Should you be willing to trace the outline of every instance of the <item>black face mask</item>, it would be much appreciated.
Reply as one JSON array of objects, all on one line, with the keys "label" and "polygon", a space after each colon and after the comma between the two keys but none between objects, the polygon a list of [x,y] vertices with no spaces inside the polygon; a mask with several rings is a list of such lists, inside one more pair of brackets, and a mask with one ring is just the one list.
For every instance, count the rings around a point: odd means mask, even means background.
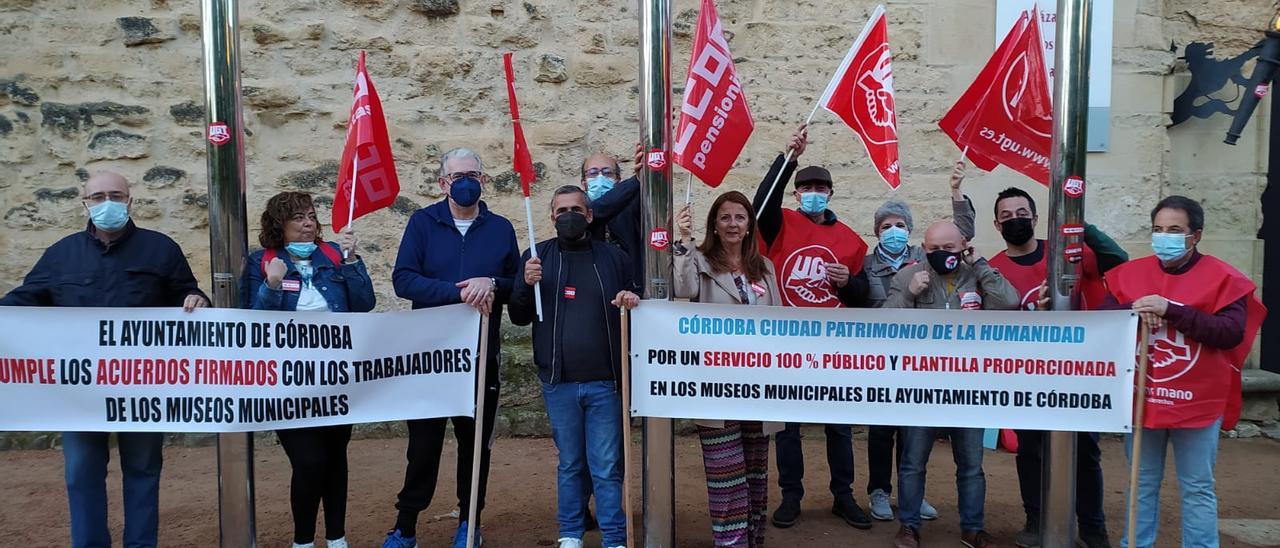
[{"label": "black face mask", "polygon": [[1015,246],[1019,246],[1024,244],[1030,240],[1034,235],[1034,226],[1032,218],[1013,218],[1001,222],[1001,237],[1008,243]]},{"label": "black face mask", "polygon": [[579,212],[573,211],[566,211],[555,218],[555,226],[558,238],[562,241],[576,241],[581,239],[584,235],[589,224],[585,215]]},{"label": "black face mask", "polygon": [[961,253],[942,250],[937,250],[927,253],[927,260],[935,272],[945,275],[954,272],[959,266],[961,262]]}]

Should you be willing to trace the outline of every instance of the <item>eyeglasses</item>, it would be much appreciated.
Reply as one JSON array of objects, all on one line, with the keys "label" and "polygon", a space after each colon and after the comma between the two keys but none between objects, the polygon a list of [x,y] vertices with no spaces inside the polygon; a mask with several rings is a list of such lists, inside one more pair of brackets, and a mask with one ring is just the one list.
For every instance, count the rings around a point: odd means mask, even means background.
[{"label": "eyeglasses", "polygon": [[586,170],[586,177],[593,178],[602,175],[609,178],[612,178],[618,175],[613,168],[606,167],[604,168],[591,168]]},{"label": "eyeglasses", "polygon": [[121,203],[129,201],[129,195],[127,192],[115,191],[109,192],[98,192],[81,198],[87,203],[93,205],[97,205],[107,201]]},{"label": "eyeglasses", "polygon": [[483,173],[479,171],[469,171],[465,172],[455,172],[447,174],[446,175],[450,182],[455,182],[463,178],[468,177],[479,180],[483,175]]}]

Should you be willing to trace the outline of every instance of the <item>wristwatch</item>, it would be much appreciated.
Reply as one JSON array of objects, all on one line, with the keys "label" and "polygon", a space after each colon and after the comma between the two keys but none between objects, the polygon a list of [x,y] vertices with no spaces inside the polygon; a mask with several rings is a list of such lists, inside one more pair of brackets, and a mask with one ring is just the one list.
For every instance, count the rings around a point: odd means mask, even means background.
[{"label": "wristwatch", "polygon": [[489,277],[491,284],[490,292],[496,292],[497,286],[497,281],[496,277]]}]

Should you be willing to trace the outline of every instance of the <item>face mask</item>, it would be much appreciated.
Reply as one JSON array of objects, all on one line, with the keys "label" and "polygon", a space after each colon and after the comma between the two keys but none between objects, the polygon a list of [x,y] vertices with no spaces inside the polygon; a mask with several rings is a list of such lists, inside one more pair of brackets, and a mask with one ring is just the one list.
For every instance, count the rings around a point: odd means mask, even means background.
[{"label": "face mask", "polygon": [[959,252],[952,252],[944,250],[936,250],[931,252],[927,253],[927,260],[935,272],[945,275],[954,272],[959,266],[961,261]]},{"label": "face mask", "polygon": [[816,192],[801,193],[800,200],[800,209],[807,214],[814,215],[823,213],[827,208],[829,198],[826,193]]},{"label": "face mask", "polygon": [[297,258],[307,259],[314,253],[317,248],[317,244],[313,242],[291,242],[286,245],[286,251]]},{"label": "face mask", "polygon": [[1151,245],[1155,255],[1163,262],[1170,262],[1180,258],[1187,253],[1186,245],[1187,235],[1175,233],[1152,233],[1151,238]]},{"label": "face mask", "polygon": [[903,252],[907,246],[909,234],[907,230],[896,226],[881,231],[879,239],[879,244],[885,251],[895,255]]},{"label": "face mask", "polygon": [[1001,222],[1001,237],[1008,243],[1015,246],[1019,246],[1024,244],[1032,238],[1034,234],[1034,226],[1031,218],[1013,218]]},{"label": "face mask", "polygon": [[127,204],[113,201],[105,201],[90,208],[89,211],[90,218],[95,227],[106,232],[114,232],[123,228],[127,223],[129,219],[128,207]]},{"label": "face mask", "polygon": [[481,194],[481,184],[477,179],[470,177],[463,177],[455,181],[450,185],[450,196],[456,204],[462,207],[471,207],[477,203]]},{"label": "face mask", "polygon": [[603,196],[613,189],[615,182],[612,178],[607,177],[602,174],[592,178],[587,181],[587,194],[590,200],[594,201]]},{"label": "face mask", "polygon": [[569,211],[559,215],[555,220],[555,226],[558,238],[564,241],[575,241],[581,239],[585,233],[588,226],[588,222],[586,216],[581,213],[573,211]]}]

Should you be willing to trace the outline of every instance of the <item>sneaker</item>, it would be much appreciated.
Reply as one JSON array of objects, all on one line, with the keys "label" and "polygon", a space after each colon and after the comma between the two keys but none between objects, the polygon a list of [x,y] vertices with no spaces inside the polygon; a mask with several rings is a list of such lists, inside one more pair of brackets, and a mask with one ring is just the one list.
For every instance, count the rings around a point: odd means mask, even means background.
[{"label": "sneaker", "polygon": [[1040,533],[1038,520],[1032,518],[1028,518],[1023,529],[1016,534],[1014,541],[1015,546],[1019,548],[1038,548],[1040,545]]},{"label": "sneaker", "polygon": [[961,543],[968,548],[999,548],[990,535],[983,530],[971,530],[962,532],[961,539]]},{"label": "sneaker", "polygon": [[1104,529],[1093,531],[1080,530],[1077,544],[1086,548],[1111,548],[1107,531]]},{"label": "sneaker", "polygon": [[772,524],[779,528],[788,528],[794,525],[798,521],[800,514],[800,501],[795,499],[790,499],[784,498],[784,499],[772,516]]},{"label": "sneaker", "polygon": [[[453,548],[467,548],[467,536],[469,529],[469,525],[467,521],[461,521],[455,533],[453,544]],[[480,548],[483,544],[483,538],[478,527],[474,533],[474,548]]]},{"label": "sneaker", "polygon": [[314,548],[315,546],[314,542],[310,543],[302,544],[297,543],[293,543],[292,546],[294,548]]},{"label": "sneaker", "polygon": [[558,539],[558,543],[559,548],[583,548],[583,541],[578,538],[570,538],[566,537]]},{"label": "sneaker", "polygon": [[841,518],[848,524],[857,529],[870,529],[872,525],[871,519],[855,501],[850,500],[848,501],[834,503],[832,509],[832,513]]},{"label": "sneaker", "polygon": [[344,537],[332,540],[326,540],[326,548],[349,548],[348,544]]},{"label": "sneaker", "polygon": [[918,531],[903,524],[894,539],[894,548],[918,548],[920,545],[920,536]]},{"label": "sneaker", "polygon": [[869,496],[870,501],[869,508],[871,517],[880,521],[893,521],[894,515],[890,501],[890,495],[881,489],[875,489]]},{"label": "sneaker", "polygon": [[387,534],[387,537],[382,545],[382,548],[417,548],[416,537],[404,537],[399,529],[395,529]]},{"label": "sneaker", "polygon": [[920,516],[922,520],[930,521],[938,518],[938,510],[926,501],[928,500],[922,500],[920,508]]}]

